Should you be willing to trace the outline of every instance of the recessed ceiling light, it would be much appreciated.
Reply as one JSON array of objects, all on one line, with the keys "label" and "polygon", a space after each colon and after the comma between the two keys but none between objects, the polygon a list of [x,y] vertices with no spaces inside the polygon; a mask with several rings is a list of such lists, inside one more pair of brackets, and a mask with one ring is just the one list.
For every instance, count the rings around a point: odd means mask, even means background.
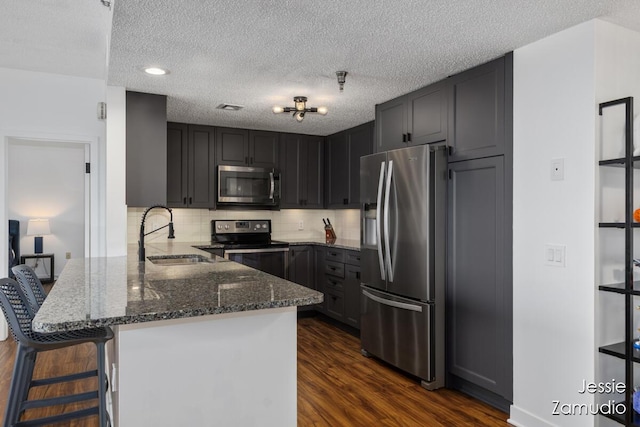
[{"label": "recessed ceiling light", "polygon": [[148,67],[150,68],[145,68],[145,72],[152,75],[163,75],[167,74],[167,70],[155,67]]}]

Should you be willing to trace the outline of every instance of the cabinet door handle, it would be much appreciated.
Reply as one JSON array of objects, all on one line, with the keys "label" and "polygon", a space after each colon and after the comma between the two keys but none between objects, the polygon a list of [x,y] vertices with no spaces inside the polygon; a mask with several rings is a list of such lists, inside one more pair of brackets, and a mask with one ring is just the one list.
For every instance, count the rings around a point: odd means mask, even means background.
[{"label": "cabinet door handle", "polygon": [[403,133],[402,136],[402,142],[406,143],[407,141],[407,135]]},{"label": "cabinet door handle", "polygon": [[348,199],[346,198],[343,199],[343,204],[346,205],[348,204]]},{"label": "cabinet door handle", "polygon": [[411,142],[411,133],[407,133],[407,138],[408,142]]},{"label": "cabinet door handle", "polygon": [[356,279],[360,280],[359,279],[361,278],[361,274],[360,272],[356,272]]},{"label": "cabinet door handle", "polygon": [[186,205],[187,203],[187,199],[185,196],[183,199],[183,204]]},{"label": "cabinet door handle", "polygon": [[192,198],[193,197],[189,197],[189,204],[192,204],[193,203]]},{"label": "cabinet door handle", "polygon": [[446,147],[448,148],[448,154],[450,157],[453,153],[453,147],[451,146]]}]

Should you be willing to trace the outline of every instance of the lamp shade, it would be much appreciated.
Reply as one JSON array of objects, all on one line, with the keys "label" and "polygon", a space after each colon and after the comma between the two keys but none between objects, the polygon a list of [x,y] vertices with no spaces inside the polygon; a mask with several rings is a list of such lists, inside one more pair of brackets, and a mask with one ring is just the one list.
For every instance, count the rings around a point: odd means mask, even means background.
[{"label": "lamp shade", "polygon": [[27,231],[27,235],[32,236],[39,236],[51,234],[49,220],[47,219],[32,219],[28,221]]}]

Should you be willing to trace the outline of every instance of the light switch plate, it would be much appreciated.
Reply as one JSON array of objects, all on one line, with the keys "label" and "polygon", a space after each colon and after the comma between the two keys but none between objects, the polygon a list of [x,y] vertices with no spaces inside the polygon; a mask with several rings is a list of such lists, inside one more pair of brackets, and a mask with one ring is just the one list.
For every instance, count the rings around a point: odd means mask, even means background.
[{"label": "light switch plate", "polygon": [[544,253],[545,265],[553,266],[558,267],[566,267],[566,246],[564,245],[545,244]]}]

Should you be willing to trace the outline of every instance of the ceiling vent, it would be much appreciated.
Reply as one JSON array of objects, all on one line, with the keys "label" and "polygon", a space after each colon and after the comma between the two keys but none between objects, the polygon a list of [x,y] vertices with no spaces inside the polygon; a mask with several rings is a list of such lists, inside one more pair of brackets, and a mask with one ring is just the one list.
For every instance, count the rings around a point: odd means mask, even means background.
[{"label": "ceiling vent", "polygon": [[220,104],[215,108],[218,109],[232,111],[236,111],[240,110],[245,107],[244,106],[232,104],[224,103]]}]

